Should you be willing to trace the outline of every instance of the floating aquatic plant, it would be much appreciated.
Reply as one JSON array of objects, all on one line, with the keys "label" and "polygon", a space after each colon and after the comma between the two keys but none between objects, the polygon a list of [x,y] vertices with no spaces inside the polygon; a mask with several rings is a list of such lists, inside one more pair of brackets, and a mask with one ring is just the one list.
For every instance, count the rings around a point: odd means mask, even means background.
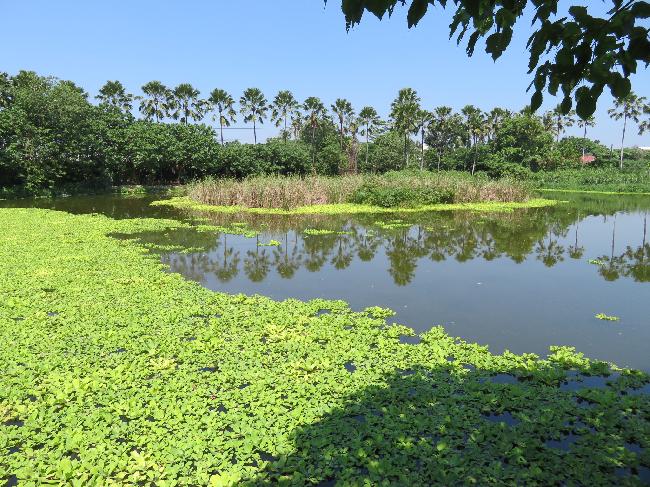
[{"label": "floating aquatic plant", "polygon": [[281,244],[282,243],[276,240],[272,239],[270,241],[266,243],[260,242],[256,245],[261,246],[280,246]]},{"label": "floating aquatic plant", "polygon": [[590,265],[591,264],[600,266],[604,266],[607,264],[601,260],[595,259],[591,259],[588,261]]},{"label": "floating aquatic plant", "polygon": [[[642,485],[641,472],[650,466],[650,399],[647,374],[588,359],[569,347],[554,347],[546,359],[532,354],[490,353],[489,348],[449,336],[438,326],[418,336],[407,326],[386,323],[392,311],[375,307],[356,312],[341,301],[276,301],[260,296],[231,295],[212,292],[173,273],[161,272],[161,262],[134,238],[122,241],[108,235],[164,231],[185,225],[169,220],[122,220],[36,209],[0,209],[0,400],[0,483],[24,485],[249,485],[465,485],[469,480],[477,485]],[[603,376],[603,386],[564,390],[560,385],[575,377]],[[575,436],[568,455],[556,448]],[[513,378],[508,381],[491,380],[501,373]],[[400,343],[403,336],[412,337],[413,343]],[[628,445],[640,445],[642,454]]]},{"label": "floating aquatic plant", "polygon": [[306,235],[314,236],[331,235],[349,235],[353,232],[345,231],[339,231],[324,229],[317,229],[309,228],[302,232]]},{"label": "floating aquatic plant", "polygon": [[558,205],[559,201],[539,198],[521,202],[495,202],[438,204],[404,208],[400,207],[390,208],[361,204],[346,203],[332,204],[318,204],[306,206],[302,206],[289,210],[278,208],[262,208],[239,206],[218,206],[200,203],[186,197],[175,197],[152,202],[152,206],[165,206],[194,211],[202,211],[220,213],[242,213],[287,215],[296,214],[373,214],[413,213],[433,211],[449,211],[453,210],[464,211],[491,212],[511,212],[517,209],[538,208]]},{"label": "floating aquatic plant", "polygon": [[620,319],[619,317],[615,316],[610,316],[603,313],[599,313],[595,315],[596,318],[600,320],[611,321],[619,321]]}]

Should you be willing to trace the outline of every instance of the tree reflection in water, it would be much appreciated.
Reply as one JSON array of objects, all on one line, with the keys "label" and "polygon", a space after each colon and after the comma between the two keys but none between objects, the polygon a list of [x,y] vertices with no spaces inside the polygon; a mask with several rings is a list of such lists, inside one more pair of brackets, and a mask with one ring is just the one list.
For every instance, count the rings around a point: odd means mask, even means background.
[{"label": "tree reflection in water", "polygon": [[[204,251],[191,254],[171,253],[163,256],[163,260],[171,269],[199,282],[204,282],[208,274],[225,284],[239,275],[240,265],[248,281],[259,283],[275,273],[283,279],[292,279],[301,268],[312,274],[325,269],[346,270],[355,262],[374,262],[385,267],[394,284],[404,287],[413,281],[421,262],[442,262],[451,259],[460,264],[475,260],[492,261],[507,259],[520,265],[530,257],[540,261],[549,269],[569,259],[578,260],[583,258],[591,241],[580,233],[581,223],[594,214],[612,215],[610,253],[597,258],[603,263],[596,272],[609,282],[625,277],[640,282],[650,282],[650,246],[647,242],[647,213],[639,220],[642,227],[641,246],[627,245],[622,253],[617,254],[617,206],[603,209],[600,200],[586,204],[581,199],[579,203],[553,209],[534,209],[510,213],[482,214],[467,212],[444,212],[405,215],[401,217],[409,226],[381,224],[381,215],[335,216],[251,216],[209,215],[213,224],[226,227],[233,222],[245,219],[250,229],[262,231],[264,241],[276,238],[281,244],[273,249],[259,247],[260,235],[251,240],[239,235],[214,234],[206,245],[206,234],[201,234],[197,245],[188,229],[168,232],[162,237],[142,236],[143,242],[165,243],[165,239],[183,243],[187,246],[199,246]],[[304,234],[309,227],[330,231],[324,234]]]}]

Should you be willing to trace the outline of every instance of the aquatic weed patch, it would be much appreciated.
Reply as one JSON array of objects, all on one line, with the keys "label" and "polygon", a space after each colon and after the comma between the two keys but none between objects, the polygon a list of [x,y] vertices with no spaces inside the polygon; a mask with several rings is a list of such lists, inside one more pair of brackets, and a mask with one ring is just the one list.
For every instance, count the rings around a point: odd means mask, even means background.
[{"label": "aquatic weed patch", "polygon": [[168,199],[151,202],[152,206],[167,206],[180,209],[221,213],[247,213],[277,215],[297,215],[320,214],[334,215],[338,214],[407,213],[413,213],[433,211],[453,211],[451,210],[486,212],[510,212],[518,209],[537,208],[553,206],[561,202],[555,200],[536,198],[521,202],[503,202],[457,203],[425,205],[413,207],[401,207],[389,208],[364,204],[343,203],[335,204],[316,204],[308,206],[303,206],[288,210],[277,208],[262,208],[238,206],[218,206],[199,203],[187,197],[174,197]]},{"label": "aquatic weed patch", "polygon": [[599,313],[595,315],[595,318],[606,321],[620,321],[620,318],[617,316],[613,316],[607,315],[604,313]]},{"label": "aquatic weed patch", "polygon": [[304,235],[309,236],[337,235],[350,235],[353,233],[349,231],[340,231],[325,229],[308,228],[303,231]]},{"label": "aquatic weed patch", "polygon": [[[449,337],[440,327],[419,336],[419,344],[402,343],[401,337],[415,335],[411,328],[387,323],[391,312],[377,307],[354,313],[343,301],[275,301],[262,297],[214,293],[163,270],[158,258],[134,240],[121,241],[107,235],[171,229],[180,224],[163,220],[113,220],[99,216],[77,216],[46,210],[0,210],[0,334],[0,479],[26,484],[215,485],[317,485],[331,480],[354,485],[389,483],[395,485],[464,484],[537,484],[640,485],[643,469],[650,467],[650,397],[641,389],[650,382],[647,375],[587,359],[570,348],[556,347],[545,360],[533,355],[493,354],[485,347]],[[577,377],[583,378],[575,390],[565,390],[560,385]],[[586,377],[603,377],[603,387],[595,387]],[[500,373],[514,378],[503,382]]]}]

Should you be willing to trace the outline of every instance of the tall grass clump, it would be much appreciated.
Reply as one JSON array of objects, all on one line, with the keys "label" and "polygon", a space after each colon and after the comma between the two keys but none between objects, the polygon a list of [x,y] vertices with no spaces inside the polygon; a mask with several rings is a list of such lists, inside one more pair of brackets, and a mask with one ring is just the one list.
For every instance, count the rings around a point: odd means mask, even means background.
[{"label": "tall grass clump", "polygon": [[330,177],[324,176],[311,176],[302,178],[295,176],[259,176],[239,180],[211,178],[198,182],[190,184],[188,188],[188,197],[202,203],[219,206],[238,206],[256,208],[276,208],[291,209],[301,206],[322,204],[345,203],[349,197],[363,182],[363,176]]},{"label": "tall grass clump", "polygon": [[382,175],[352,175],[336,177],[317,176],[299,177],[267,176],[253,177],[240,180],[211,178],[190,184],[188,188],[188,196],[197,202],[218,206],[237,206],[253,208],[274,208],[291,209],[302,206],[345,203],[367,204],[383,207],[414,207],[445,203],[508,202],[520,202],[529,199],[530,194],[526,184],[512,180],[491,180],[486,177],[472,176],[465,173],[393,172]]}]

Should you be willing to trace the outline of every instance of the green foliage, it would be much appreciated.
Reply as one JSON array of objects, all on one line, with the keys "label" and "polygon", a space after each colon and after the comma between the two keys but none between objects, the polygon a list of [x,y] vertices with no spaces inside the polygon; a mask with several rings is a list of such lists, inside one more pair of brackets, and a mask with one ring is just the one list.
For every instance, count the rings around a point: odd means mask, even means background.
[{"label": "green foliage", "polygon": [[[364,172],[370,172],[383,173],[389,171],[398,170],[403,168],[405,159],[404,152],[404,140],[403,136],[393,131],[389,131],[375,137],[374,141],[369,145],[369,162],[367,166],[363,161],[360,166]],[[415,160],[417,151],[416,143],[409,139],[407,141],[407,149],[410,162]]]},{"label": "green foliage", "polygon": [[100,181],[108,179],[101,160],[95,156],[99,149],[95,131],[96,114],[103,112],[101,108],[94,107],[88,103],[86,94],[72,83],[38,77],[35,73],[22,71],[13,80],[11,105],[0,111],[0,182],[1,186],[22,185],[29,191],[39,188],[56,186],[65,183]]},{"label": "green foliage", "polygon": [[612,167],[592,168],[569,169],[554,171],[542,171],[533,175],[532,181],[537,187],[551,189],[559,189],[591,191],[620,192],[629,192],[650,193],[650,175],[647,168],[637,171],[621,171]]},{"label": "green foliage", "polygon": [[[545,360],[533,354],[492,354],[488,348],[450,337],[439,326],[419,336],[419,345],[402,344],[402,337],[416,335],[409,327],[387,322],[391,311],[375,307],[354,313],[343,301],[284,301],[211,292],[175,273],[162,272],[160,261],[133,240],[121,241],[107,236],[188,227],[182,223],[166,220],[113,220],[97,215],[76,215],[37,209],[0,209],[0,334],[0,442],[0,480],[13,484],[128,485],[313,485],[330,481],[353,485],[459,485],[472,478],[477,485],[508,484],[642,485],[637,470],[648,465],[650,396],[639,389],[650,382],[648,375],[588,359],[570,347],[553,347]],[[587,385],[586,378],[602,380],[602,388]],[[567,454],[561,442],[574,439]],[[639,445],[641,454],[628,450],[630,444]]]},{"label": "green foliage", "polygon": [[411,187],[395,182],[377,178],[373,178],[364,183],[351,197],[350,202],[358,204],[367,204],[375,206],[386,207],[419,206],[453,202],[454,196],[454,191],[450,188],[445,188]]},{"label": "green foliage", "polygon": [[491,144],[493,150],[491,159],[503,162],[518,164],[532,170],[538,170],[548,164],[548,156],[553,141],[551,136],[538,118],[528,114],[521,114],[505,119],[497,129]]},{"label": "green foliage", "polygon": [[234,143],[227,144],[222,148],[218,149],[216,159],[219,163],[216,173],[224,176],[240,178],[258,175],[271,174],[294,175],[306,174],[310,166],[310,153],[307,145],[299,141],[283,141],[276,139],[271,139],[267,143],[254,145]]},{"label": "green foliage", "polygon": [[[630,75],[636,72],[639,63],[650,64],[650,34],[645,20],[650,16],[650,3],[643,1],[607,0],[610,8],[605,18],[592,15],[595,7],[579,5],[568,6],[567,12],[558,10],[558,0],[541,0],[529,1],[457,0],[453,2],[429,0],[411,0],[407,15],[408,27],[415,26],[427,12],[429,4],[443,7],[452,4],[455,11],[450,28],[450,36],[457,35],[458,44],[467,36],[467,54],[471,56],[479,39],[485,38],[485,51],[497,60],[509,46],[518,20],[530,9],[534,9],[533,23],[535,30],[526,44],[530,54],[528,68],[530,73],[534,73],[531,85],[535,89],[530,103],[533,112],[542,105],[544,90],[555,97],[560,90],[564,98],[560,107],[563,114],[569,113],[575,100],[577,114],[585,120],[595,112],[597,101],[605,88],[609,88],[614,98],[623,99],[631,92]],[[391,13],[398,3],[405,5],[407,0],[345,0],[341,2],[348,28],[360,22],[365,9],[380,18]]]}]

